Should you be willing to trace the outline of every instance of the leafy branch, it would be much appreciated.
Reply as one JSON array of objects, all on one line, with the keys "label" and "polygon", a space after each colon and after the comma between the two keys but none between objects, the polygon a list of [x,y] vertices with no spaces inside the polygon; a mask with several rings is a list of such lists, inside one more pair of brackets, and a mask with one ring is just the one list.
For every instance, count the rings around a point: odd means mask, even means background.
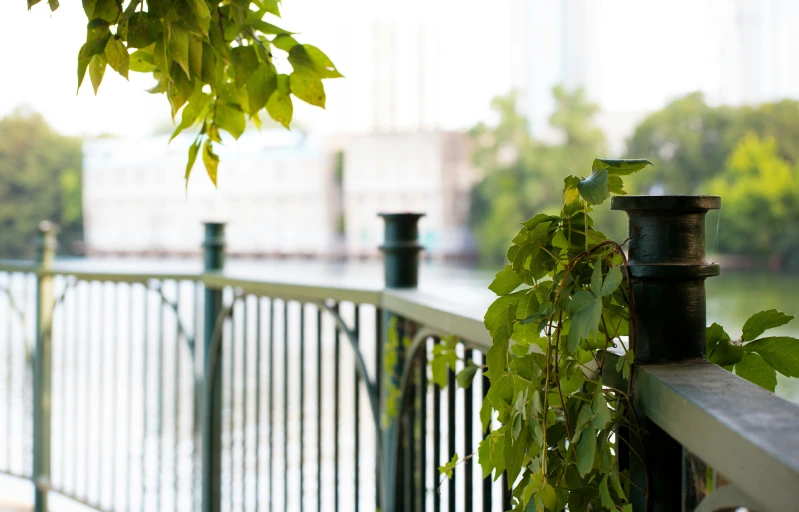
[{"label": "leafy branch", "polygon": [[[170,140],[186,129],[195,128],[198,135],[189,147],[185,174],[186,184],[200,151],[209,178],[216,186],[219,159],[213,145],[222,143],[221,129],[237,140],[246,129],[247,117],[260,128],[260,112],[265,111],[273,119],[289,129],[293,114],[293,97],[324,109],[326,97],[322,80],[342,77],[330,59],[317,47],[297,42],[292,33],[266,20],[280,17],[279,0],[100,0],[82,0],[88,22],[86,40],[78,54],[78,89],[88,73],[96,95],[108,65],[127,80],[130,72],[151,73],[156,82],[150,93],[167,94],[173,121],[180,112],[180,120]],[[292,69],[291,73],[279,73],[273,62],[275,51],[285,54]],[[47,0],[52,12],[59,7],[59,0]],[[42,0],[27,0],[29,9]]]},{"label": "leafy branch", "polygon": [[[617,433],[622,426],[631,437],[643,435],[630,399],[636,330],[631,273],[624,249],[628,239],[618,244],[594,228],[592,209],[613,194],[624,194],[623,176],[638,172],[651,164],[645,160],[596,160],[588,177],[568,176],[564,181],[562,208],[558,215],[539,213],[523,223],[507,253],[508,264],[498,273],[489,287],[498,296],[485,313],[485,324],[494,342],[486,355],[486,373],[491,383],[480,413],[485,438],[476,452],[485,477],[505,473],[512,492],[514,510],[606,510],[631,512],[630,493],[636,486],[626,470],[620,471],[615,457],[619,440],[641,462],[647,459],[642,446]],[[799,340],[782,336],[760,337],[766,330],[783,325],[794,317],[772,310],[756,314],[746,322],[740,337],[734,341],[715,323],[707,331],[708,359],[763,387],[774,390],[777,371],[788,376],[799,376]],[[436,346],[431,363],[434,383],[446,386],[448,372],[457,369],[456,341],[453,337]],[[603,384],[601,378],[610,348],[621,349],[615,368],[628,383],[626,392]],[[462,387],[476,375],[477,365],[467,363],[457,376]],[[456,453],[440,470],[450,476],[460,461]],[[645,499],[650,484],[648,475],[645,489],[639,489]]]}]

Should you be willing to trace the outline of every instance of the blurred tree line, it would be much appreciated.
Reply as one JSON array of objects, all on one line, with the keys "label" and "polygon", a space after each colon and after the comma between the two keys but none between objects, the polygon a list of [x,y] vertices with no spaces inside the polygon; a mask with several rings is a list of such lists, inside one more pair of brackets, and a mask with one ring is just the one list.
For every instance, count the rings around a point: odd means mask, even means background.
[{"label": "blurred tree line", "polygon": [[[746,256],[769,262],[769,266],[799,268],[799,230],[792,228],[799,219],[799,102],[788,100],[754,106],[709,106],[701,93],[693,93],[676,100],[642,120],[628,140],[625,158],[649,158],[655,165],[654,171],[633,175],[626,182],[628,194],[717,194],[722,196],[723,209],[708,218],[708,248],[719,253]],[[549,123],[561,135],[558,143],[543,142],[530,137],[527,120],[516,110],[516,99],[513,94],[495,99],[492,106],[499,118],[495,125],[480,124],[470,131],[476,145],[473,157],[475,165],[483,171],[485,177],[474,189],[470,223],[484,264],[493,264],[503,261],[510,240],[531,212],[558,208],[563,177],[571,173],[586,175],[593,157],[605,155],[605,138],[593,122],[599,107],[587,101],[583,90],[569,91],[556,87],[553,92],[557,105]],[[595,215],[600,228],[616,239],[624,239],[624,216],[601,211]]]},{"label": "blurred tree line", "polygon": [[80,139],[57,134],[40,115],[25,108],[18,108],[0,121],[0,227],[0,258],[32,258],[34,254],[34,241],[40,220],[49,220],[59,225],[59,254],[76,254],[80,252],[83,236],[81,190],[82,152]]}]

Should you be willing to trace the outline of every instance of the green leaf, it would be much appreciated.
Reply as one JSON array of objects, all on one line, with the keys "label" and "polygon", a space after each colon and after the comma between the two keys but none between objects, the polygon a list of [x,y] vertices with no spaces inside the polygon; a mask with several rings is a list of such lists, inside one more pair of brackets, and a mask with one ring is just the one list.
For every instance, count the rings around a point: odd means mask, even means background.
[{"label": "green leaf", "polygon": [[580,475],[584,477],[592,470],[595,456],[597,439],[593,425],[589,425],[582,434],[576,448],[577,462],[577,468]]},{"label": "green leaf", "polygon": [[467,360],[465,367],[457,374],[457,379],[458,385],[462,388],[468,388],[472,383],[476,373],[479,368],[473,361]]},{"label": "green leaf", "polygon": [[250,78],[254,72],[258,69],[259,65],[258,59],[255,50],[252,46],[239,46],[232,49],[231,56],[236,83],[238,87],[242,87]]},{"label": "green leaf", "polygon": [[767,330],[773,328],[781,326],[786,324],[792,320],[794,316],[783,313],[774,309],[758,312],[750,317],[744,325],[742,339],[745,342],[754,340]]},{"label": "green leaf", "polygon": [[216,115],[215,120],[219,127],[220,128],[225,130],[232,135],[235,139],[239,138],[246,128],[246,122],[244,114],[242,111],[228,104],[220,102],[216,108]]},{"label": "green leaf", "polygon": [[569,311],[571,322],[568,338],[568,349],[570,354],[576,350],[581,340],[588,337],[597,330],[602,312],[602,302],[589,291],[582,290],[576,293],[569,304]]},{"label": "green leaf", "polygon": [[799,342],[796,338],[784,336],[772,337],[762,338],[747,344],[743,349],[747,352],[754,352],[758,354],[771,366],[783,375],[790,377],[799,377]]},{"label": "green leaf", "polygon": [[160,30],[161,25],[160,21],[143,12],[134,12],[128,22],[127,39],[128,47],[133,48],[145,48],[156,41]]},{"label": "green leaf", "polygon": [[217,171],[219,162],[219,158],[213,151],[212,143],[210,139],[206,139],[203,149],[203,161],[208,175],[215,187],[217,186]]},{"label": "green leaf", "polygon": [[490,400],[486,398],[482,401],[480,412],[480,417],[482,429],[483,434],[488,431],[492,417],[492,411],[491,404]]},{"label": "green leaf", "polygon": [[770,391],[774,392],[777,384],[776,370],[772,367],[761,357],[758,354],[750,352],[745,354],[741,360],[735,365],[734,370],[737,375],[753,383]]},{"label": "green leaf", "polygon": [[440,474],[446,474],[447,478],[451,479],[453,475],[453,471],[458,462],[458,454],[454,454],[448,463],[438,468]]},{"label": "green leaf", "polygon": [[107,60],[104,54],[97,54],[92,57],[89,66],[89,72],[90,78],[95,94],[96,95],[103,78],[107,63]]},{"label": "green leaf", "polygon": [[622,508],[622,512],[633,512],[633,508],[632,504],[628,503]]},{"label": "green leaf", "polygon": [[552,215],[542,214],[538,214],[524,222],[523,225],[528,231],[532,231],[534,229],[540,224],[547,222],[550,222],[561,219],[560,218]]},{"label": "green leaf", "polygon": [[592,404],[593,420],[593,425],[597,430],[601,430],[605,428],[611,420],[611,416],[601,385],[597,385]]},{"label": "green leaf", "polygon": [[155,71],[157,69],[154,63],[152,54],[146,52],[141,50],[138,50],[129,56],[129,69],[133,71],[147,73]]},{"label": "green leaf", "polygon": [[100,19],[90,20],[87,26],[87,36],[86,41],[79,51],[78,58],[78,89],[79,89],[85,76],[86,71],[93,57],[104,52],[108,41],[111,36],[108,23]]},{"label": "green leaf", "polygon": [[487,362],[489,378],[492,384],[496,384],[505,373],[508,355],[508,340],[499,340],[494,342],[486,354],[486,362]]},{"label": "green leaf", "polygon": [[593,267],[592,275],[590,285],[590,291],[595,297],[599,297],[602,285],[602,263],[601,258],[597,258],[597,259]]},{"label": "green leaf", "polygon": [[267,101],[266,107],[267,111],[272,118],[281,124],[288,129],[293,115],[293,105],[290,97],[289,82],[289,76],[281,73],[277,78],[277,88]]},{"label": "green leaf", "polygon": [[284,51],[289,52],[296,46],[300,45],[294,38],[289,35],[283,34],[277,36],[272,40],[272,44],[276,47]]},{"label": "green leaf", "polygon": [[484,479],[491,475],[493,468],[491,453],[491,436],[488,436],[479,443],[478,452],[478,461],[482,470],[482,478]]},{"label": "green leaf", "polygon": [[121,12],[120,5],[116,0],[83,0],[83,7],[88,19],[92,20],[97,19],[101,19],[109,23],[114,23]]},{"label": "green leaf", "polygon": [[554,488],[548,483],[543,485],[543,486],[539,492],[539,496],[543,505],[545,509],[551,511],[555,511],[557,506],[557,497]]},{"label": "green leaf", "polygon": [[448,381],[448,375],[450,370],[454,371],[456,367],[457,357],[456,348],[456,343],[454,338],[445,338],[433,346],[433,357],[430,363],[433,382],[441,388],[446,388]]},{"label": "green leaf", "polygon": [[127,79],[130,67],[130,57],[123,42],[115,37],[110,37],[105,48],[105,54],[109,65],[122,76]]},{"label": "green leaf", "polygon": [[578,191],[580,195],[588,204],[593,205],[601,204],[606,199],[610,196],[608,184],[608,171],[603,169],[598,171],[593,171],[589,177],[582,180],[576,185]]},{"label": "green leaf", "polygon": [[262,20],[254,20],[251,24],[253,28],[265,34],[276,35],[292,35],[293,33],[285,30],[270,23],[266,22]]},{"label": "green leaf", "polygon": [[507,425],[505,432],[505,442],[504,449],[505,469],[508,474],[508,482],[514,482],[522,468],[522,463],[527,455],[529,434],[526,429],[522,429],[520,434],[517,438],[509,439],[509,433]]},{"label": "green leaf", "polygon": [[609,270],[603,282],[599,295],[601,297],[607,296],[613,293],[618,288],[622,281],[622,273],[619,266],[612,266]]},{"label": "green leaf", "polygon": [[336,78],[344,76],[338,72],[330,59],[319,49],[311,45],[304,44],[302,45],[295,45],[290,48],[288,59],[294,70],[294,73],[306,75],[310,77],[319,79],[330,78]]},{"label": "green leaf", "polygon": [[610,174],[621,175],[627,175],[635,173],[643,169],[648,165],[653,165],[651,162],[645,159],[595,159],[592,166],[592,170],[601,170],[606,169]]},{"label": "green leaf", "polygon": [[305,102],[318,107],[325,108],[326,97],[323,85],[321,79],[312,78],[306,75],[294,72],[290,76],[290,85],[292,93],[297,97]]},{"label": "green leaf", "polygon": [[524,291],[518,291],[506,296],[498,297],[489,307],[484,318],[484,323],[495,343],[502,341],[507,341],[511,336],[516,314],[516,307]]},{"label": "green leaf", "polygon": [[277,75],[273,65],[269,64],[261,64],[255,71],[247,82],[246,86],[247,95],[249,104],[250,114],[254,115],[265,106],[269,98],[275,91],[277,87]]},{"label": "green leaf", "polygon": [[489,285],[489,289],[498,295],[501,296],[507,295],[512,292],[522,284],[521,280],[518,276],[512,269],[511,265],[506,265],[503,270],[497,273],[493,282]]},{"label": "green leaf", "polygon": [[608,174],[608,188],[610,193],[620,195],[626,195],[626,191],[624,191],[623,186],[624,186],[622,178],[618,175],[612,174]]},{"label": "green leaf", "polygon": [[[517,319],[523,319],[536,312],[539,310],[540,304],[533,288],[524,292],[524,294],[518,303],[516,312],[517,314]],[[491,290],[500,295],[507,295],[505,294],[499,294],[495,288],[501,289],[501,285],[494,286],[500,279],[501,272],[497,274],[494,281],[489,287]],[[510,267],[506,265],[505,269],[509,269]]]},{"label": "green leaf", "polygon": [[207,36],[210,27],[211,17],[211,13],[205,0],[188,0],[189,7],[194,15],[202,34]]},{"label": "green leaf", "polygon": [[722,366],[728,366],[733,365],[739,362],[744,354],[742,346],[734,344],[731,340],[723,339],[718,341],[712,353],[708,356],[708,360],[713,363]]},{"label": "green leaf", "polygon": [[181,132],[185,129],[190,127],[200,119],[204,119],[209,109],[211,99],[210,95],[203,93],[200,87],[197,87],[194,92],[190,97],[188,103],[182,111],[181,123],[177,126],[170,139],[170,142]]},{"label": "green leaf", "polygon": [[188,180],[196,160],[197,155],[202,141],[198,138],[189,148],[188,153],[188,162],[186,167],[185,174],[184,178],[186,182],[186,187],[188,187]]},{"label": "green leaf", "polygon": [[599,485],[599,489],[600,499],[603,507],[607,508],[609,510],[616,510],[615,504],[610,494],[608,484],[608,477],[606,474],[601,480]]},{"label": "green leaf", "polygon": [[174,61],[178,63],[185,73],[186,77],[191,78],[189,63],[189,31],[178,23],[173,22],[168,25],[169,29],[168,31],[167,50],[168,54]]},{"label": "green leaf", "polygon": [[720,341],[725,340],[730,340],[730,336],[724,331],[723,327],[716,323],[713,323],[712,325],[706,328],[706,353],[711,355],[714,350]]}]

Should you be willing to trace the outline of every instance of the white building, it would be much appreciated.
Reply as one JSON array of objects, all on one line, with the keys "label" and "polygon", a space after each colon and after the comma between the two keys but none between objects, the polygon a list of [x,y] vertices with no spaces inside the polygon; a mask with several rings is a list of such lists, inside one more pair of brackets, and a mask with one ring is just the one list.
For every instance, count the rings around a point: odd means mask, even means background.
[{"label": "white building", "polygon": [[234,254],[318,254],[327,252],[333,243],[336,213],[331,211],[332,162],[321,141],[304,138],[301,134],[278,130],[265,133],[246,133],[239,141],[217,146],[221,161],[217,190],[211,183],[199,158],[186,189],[183,180],[187,149],[192,139],[180,137],[167,145],[168,135],[141,139],[99,139],[84,143],[83,199],[86,244],[88,254],[197,253],[202,240],[202,221],[214,220],[227,222],[228,251]]},{"label": "white building", "polygon": [[467,227],[470,203],[470,193],[479,176],[470,163],[471,151],[469,138],[465,134],[435,131],[403,134],[374,134],[349,138],[345,155],[343,193],[347,253],[355,255],[373,255],[383,239],[383,222],[376,214],[383,212],[420,212],[425,214],[420,223],[420,238],[427,254],[435,258],[458,258],[474,256],[474,245]]},{"label": "white building", "polygon": [[[423,241],[430,256],[441,258],[469,256],[474,250],[466,225],[469,208],[469,193],[478,176],[469,164],[471,153],[466,135],[438,131],[406,134],[351,136],[331,143],[280,130],[266,133],[248,133],[218,150],[221,160],[217,189],[213,188],[201,162],[197,161],[186,191],[182,180],[189,138],[179,138],[168,145],[166,136],[137,139],[98,139],[84,144],[83,202],[86,245],[88,254],[122,255],[197,254],[202,240],[202,221],[227,221],[228,252],[233,255],[338,257],[345,256],[375,256],[383,239],[382,220],[377,217],[378,212],[419,211],[427,214],[421,224]],[[337,176],[337,152],[343,150],[343,184]]]}]

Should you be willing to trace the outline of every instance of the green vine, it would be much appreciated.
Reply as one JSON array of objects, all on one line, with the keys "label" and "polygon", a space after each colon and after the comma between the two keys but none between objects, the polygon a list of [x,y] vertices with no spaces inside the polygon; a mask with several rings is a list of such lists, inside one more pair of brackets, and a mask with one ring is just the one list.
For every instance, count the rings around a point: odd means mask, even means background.
[{"label": "green vine", "polygon": [[[614,367],[629,384],[635,339],[634,306],[628,265],[622,243],[610,240],[593,226],[592,207],[605,201],[612,194],[624,194],[623,176],[640,171],[651,163],[645,160],[596,160],[587,179],[569,175],[565,180],[562,209],[558,216],[541,213],[524,222],[507,253],[508,263],[488,287],[499,296],[486,311],[485,324],[494,342],[485,357],[490,387],[479,414],[486,436],[476,453],[485,478],[493,473],[495,480],[507,472],[514,510],[560,511],[565,510],[603,510],[631,512],[630,493],[633,485],[626,470],[620,471],[616,461],[616,433],[623,427],[632,437],[642,434],[631,411],[630,389],[615,389],[600,382],[609,348],[620,354]],[[772,310],[756,314],[746,322],[741,338],[733,341],[717,323],[707,328],[708,359],[771,391],[776,385],[776,371],[788,376],[799,376],[799,340],[787,337],[758,338],[765,330],[785,324],[794,317]],[[436,346],[431,364],[434,383],[445,387],[448,370],[455,370],[457,358],[454,337]],[[468,364],[458,374],[459,385],[467,387],[479,368]],[[450,478],[456,465],[472,457],[455,455],[438,470]],[[630,456],[643,460],[643,454],[630,447]]]}]

